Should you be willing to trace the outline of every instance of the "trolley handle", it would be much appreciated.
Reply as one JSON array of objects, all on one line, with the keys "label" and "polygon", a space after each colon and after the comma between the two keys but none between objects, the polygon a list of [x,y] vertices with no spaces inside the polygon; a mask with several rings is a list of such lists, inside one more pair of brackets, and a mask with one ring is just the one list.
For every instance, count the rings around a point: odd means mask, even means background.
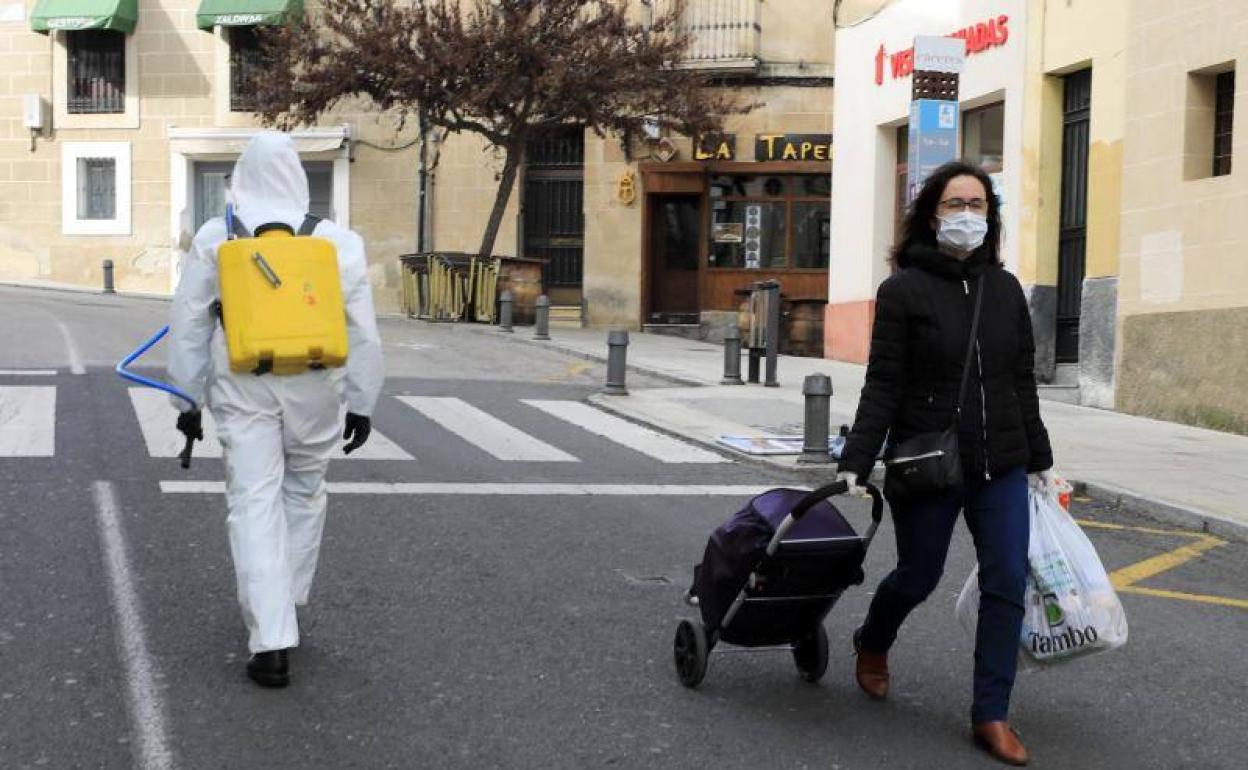
[{"label": "trolley handle", "polygon": [[[845,494],[849,491],[849,483],[845,481],[838,481],[820,487],[807,494],[791,511],[791,515],[794,520],[798,520],[813,507],[820,502],[834,496]],[[872,511],[871,516],[873,524],[877,525],[882,522],[884,502],[882,494],[876,486],[868,482],[862,486],[872,498]]]}]

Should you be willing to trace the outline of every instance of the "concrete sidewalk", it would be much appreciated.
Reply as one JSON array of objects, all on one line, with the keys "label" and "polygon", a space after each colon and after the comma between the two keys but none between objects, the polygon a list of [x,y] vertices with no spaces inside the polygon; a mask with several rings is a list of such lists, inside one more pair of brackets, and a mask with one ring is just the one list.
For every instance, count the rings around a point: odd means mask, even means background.
[{"label": "concrete sidewalk", "polygon": [[[1051,437],[1058,474],[1083,485],[1089,495],[1102,500],[1119,500],[1139,511],[1167,521],[1241,539],[1248,536],[1248,437],[1206,430],[1113,412],[1042,400],[1042,412]],[[670,381],[673,388],[634,389],[629,396],[593,396],[591,402],[623,416],[713,447],[721,434],[801,434],[803,421],[802,381],[807,374],[824,373],[833,381],[832,427],[852,423],[866,367],[823,359],[781,357],[778,368],[779,387],[721,385],[723,358],[722,347],[671,336],[631,333],[628,354],[629,369]],[[520,327],[510,336],[495,328],[476,326],[475,331],[520,343],[552,347],[583,358],[606,360],[606,330],[553,329],[551,342],[533,342],[531,329]],[[789,469],[799,469],[795,457],[751,458]]]}]

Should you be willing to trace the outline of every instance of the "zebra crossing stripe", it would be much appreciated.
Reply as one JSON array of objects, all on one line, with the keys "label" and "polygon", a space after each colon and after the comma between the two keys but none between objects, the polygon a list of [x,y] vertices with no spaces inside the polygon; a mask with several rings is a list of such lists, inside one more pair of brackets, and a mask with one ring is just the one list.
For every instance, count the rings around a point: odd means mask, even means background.
[{"label": "zebra crossing stripe", "polygon": [[[148,388],[137,387],[129,389],[129,395],[150,456],[157,458],[177,457],[184,445],[184,437],[175,430],[177,410],[163,392]],[[335,451],[333,459],[366,460],[411,460],[415,458],[374,428],[366,445],[347,456],[342,453],[341,443]],[[223,453],[214,421],[209,410],[203,412],[204,440],[196,443],[194,453],[196,458],[221,458]]]},{"label": "zebra crossing stripe", "polygon": [[723,456],[697,447],[607,413],[581,402],[568,400],[538,400],[524,399],[523,403],[541,410],[547,414],[665,463],[723,463],[729,461]]},{"label": "zebra crossing stripe", "polygon": [[0,388],[0,457],[53,457],[55,452],[56,386],[12,386]]},{"label": "zebra crossing stripe", "polygon": [[400,396],[400,400],[433,421],[499,460],[521,462],[579,462],[578,458],[529,435],[458,398],[450,397],[426,397]]}]

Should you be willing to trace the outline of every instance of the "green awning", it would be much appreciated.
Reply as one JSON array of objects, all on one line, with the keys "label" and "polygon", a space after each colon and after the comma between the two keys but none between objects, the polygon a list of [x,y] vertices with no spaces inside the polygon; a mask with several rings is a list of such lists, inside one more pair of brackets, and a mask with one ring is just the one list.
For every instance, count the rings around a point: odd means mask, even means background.
[{"label": "green awning", "polygon": [[282,24],[292,18],[302,14],[304,0],[201,0],[196,19],[198,29],[209,30],[217,26],[241,26]]},{"label": "green awning", "polygon": [[39,0],[31,16],[31,28],[36,31],[106,29],[130,34],[135,30],[138,14],[138,0]]}]

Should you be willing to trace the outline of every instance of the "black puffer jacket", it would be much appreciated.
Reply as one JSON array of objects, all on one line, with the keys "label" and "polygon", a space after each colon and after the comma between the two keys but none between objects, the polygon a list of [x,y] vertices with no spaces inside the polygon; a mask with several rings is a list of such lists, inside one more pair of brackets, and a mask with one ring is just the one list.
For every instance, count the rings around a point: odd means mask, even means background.
[{"label": "black puffer jacket", "polygon": [[944,254],[932,245],[912,245],[898,261],[903,268],[883,283],[878,290],[868,369],[855,420],[839,468],[866,478],[887,435],[893,444],[922,433],[945,430],[952,421],[968,342],[978,281],[985,281],[979,333],[979,356],[973,358],[959,429],[960,448],[966,478],[982,478],[1022,466],[1032,473],[1052,467],[1050,440],[1041,419],[1034,375],[1034,342],[1026,298],[1015,276],[990,260],[987,248],[981,248],[963,263]]}]

